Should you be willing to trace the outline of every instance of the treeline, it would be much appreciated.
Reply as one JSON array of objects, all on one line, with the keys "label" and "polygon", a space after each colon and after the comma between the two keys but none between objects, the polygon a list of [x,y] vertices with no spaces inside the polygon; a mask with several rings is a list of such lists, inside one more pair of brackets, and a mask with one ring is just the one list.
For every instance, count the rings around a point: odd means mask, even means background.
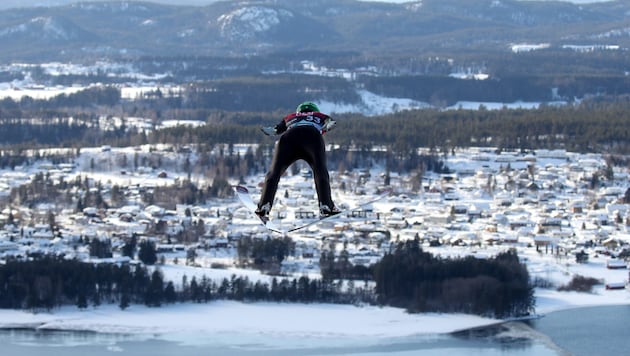
[{"label": "treeline", "polygon": [[526,266],[519,261],[517,254],[513,251],[503,252],[492,258],[482,259],[471,256],[461,258],[447,259],[436,257],[423,251],[417,239],[398,244],[394,250],[383,257],[381,261],[374,266],[373,271],[376,284],[375,288],[379,303],[402,307],[414,312],[458,312],[499,317],[528,315],[534,308],[535,301]]},{"label": "treeline", "polygon": [[71,108],[89,111],[98,108],[123,106],[129,115],[136,115],[143,110],[154,109],[158,118],[169,111],[202,110],[237,112],[274,112],[292,110],[299,102],[310,100],[342,103],[348,105],[360,105],[362,101],[356,89],[361,88],[386,97],[407,98],[429,103],[439,108],[451,106],[460,101],[512,103],[518,101],[543,102],[563,100],[571,102],[595,96],[607,96],[613,98],[630,95],[630,78],[621,72],[596,75],[576,74],[558,74],[534,75],[530,73],[506,74],[483,80],[461,79],[440,73],[430,75],[422,74],[389,75],[385,76],[355,74],[352,82],[343,78],[301,74],[279,74],[264,76],[255,74],[202,81],[198,80],[185,86],[182,92],[172,93],[163,88],[145,94],[129,102],[122,100],[119,89],[110,86],[94,87],[72,94],[62,94],[51,99],[41,100],[25,97],[17,101],[8,98],[0,101],[0,117],[18,118],[27,117],[29,112],[45,110],[59,111]]},{"label": "treeline", "polygon": [[36,124],[19,120],[0,120],[0,141],[4,145],[29,146],[33,147],[50,146],[60,146],[69,145],[79,139],[86,137],[90,128],[86,125],[78,124],[73,124],[68,121],[64,122],[56,122],[52,120],[40,124]]},{"label": "treeline", "polygon": [[290,237],[274,238],[254,238],[247,236],[238,240],[237,245],[237,252],[241,266],[250,265],[258,269],[279,271],[280,266],[287,256],[293,255],[295,251],[295,243]]},{"label": "treeline", "polygon": [[[364,117],[360,115],[338,115],[338,128],[327,136],[327,142],[347,147],[385,147],[401,158],[409,157],[417,147],[439,148],[443,153],[457,147],[495,146],[502,150],[564,149],[579,152],[607,152],[624,154],[630,152],[630,96],[617,96],[612,102],[603,96],[587,100],[578,105],[557,107],[547,106],[534,110],[516,109],[486,110],[482,107],[477,110],[415,110],[375,117]],[[12,109],[3,109],[4,100],[0,104],[0,144],[15,146],[67,146],[76,147],[108,144],[114,146],[166,143],[181,145],[200,144],[209,147],[224,143],[262,143],[271,146],[274,139],[263,136],[259,130],[260,126],[275,125],[287,111],[236,112],[201,109],[155,109],[154,100],[145,102],[146,107],[134,107],[128,115],[140,114],[155,118],[156,122],[163,118],[195,118],[207,123],[203,127],[177,127],[155,131],[149,134],[125,127],[110,131],[99,126],[99,115],[86,109],[71,120],[62,118],[70,115],[67,111],[25,110],[9,105]],[[9,164],[17,160],[9,156],[0,157],[0,163]],[[285,110],[292,110],[296,102],[307,97],[290,99],[292,105]],[[209,89],[197,95],[220,95]],[[108,100],[109,92],[104,92],[103,102]],[[37,120],[15,118],[36,116]],[[89,94],[99,96],[96,90]]]},{"label": "treeline", "polygon": [[[347,148],[359,148],[370,150],[374,147],[385,147],[401,158],[412,156],[416,148],[423,147],[438,149],[442,152],[449,152],[454,148],[483,147],[494,146],[501,150],[564,149],[577,152],[604,152],[625,154],[630,152],[630,100],[623,102],[586,102],[578,106],[560,107],[547,106],[536,110],[518,109],[486,110],[482,107],[478,110],[416,110],[375,117],[365,117],[357,115],[337,115],[338,127],[326,136],[327,142]],[[152,139],[170,143],[183,143],[181,137],[192,137],[194,142],[209,142],[214,143],[273,142],[271,138],[262,137],[257,128],[270,122],[262,120],[257,124],[242,124],[235,114],[232,123],[193,128],[182,127],[157,132]]]},{"label": "treeline", "polygon": [[525,74],[518,76],[505,76],[498,79],[476,80],[466,80],[445,76],[418,76],[380,77],[366,77],[363,81],[366,89],[384,96],[410,98],[440,107],[453,105],[460,101],[495,102],[509,103],[519,101],[544,102],[563,99],[569,101],[591,95],[603,95],[618,96],[630,94],[630,78],[624,75],[610,76],[586,76],[572,75],[535,77]]},{"label": "treeline", "polygon": [[340,120],[339,130],[331,133],[328,139],[341,144],[357,143],[364,144],[371,142],[391,147],[394,152],[408,152],[418,147],[440,148],[443,153],[457,147],[494,146],[501,150],[564,149],[577,152],[595,152],[626,153],[630,152],[630,115],[629,102],[620,103],[586,103],[577,107],[545,107],[535,110],[520,109],[516,110],[465,110],[443,111],[429,110],[407,111],[388,116],[369,118],[351,118],[346,121]]},{"label": "treeline", "polygon": [[[369,268],[344,270],[359,278],[331,278],[326,272],[321,279],[312,279],[306,276],[295,278],[270,278],[269,282],[233,275],[229,278],[214,280],[204,275],[200,278],[184,276],[179,285],[165,279],[159,267],[149,269],[140,263],[134,266],[127,263],[89,263],[49,256],[33,260],[9,260],[0,267],[0,308],[46,310],[65,305],[75,305],[79,308],[117,303],[122,310],[133,304],[142,304],[153,307],[180,302],[207,302],[218,300],[294,302],[309,303],[314,302],[347,304],[364,303],[402,307],[411,312],[429,312],[466,313],[501,318],[526,315],[534,311],[534,297],[527,270],[514,251],[503,252],[492,258],[480,259],[474,257],[443,259],[422,251],[416,239],[399,244],[379,262]],[[369,281],[374,281],[374,287],[369,286]],[[274,252],[261,255],[271,256]],[[355,284],[358,279],[364,283]]]},{"label": "treeline", "polygon": [[525,73],[518,75],[507,75],[497,79],[477,80],[464,80],[443,75],[360,76],[353,82],[340,78],[298,74],[280,74],[272,76],[246,76],[199,82],[186,86],[182,93],[172,93],[159,89],[134,99],[132,103],[122,102],[119,89],[107,86],[89,88],[73,94],[63,94],[47,100],[36,100],[27,96],[17,101],[7,98],[0,101],[0,117],[17,118],[28,116],[29,111],[76,109],[89,110],[101,107],[116,107],[122,105],[129,111],[128,115],[137,115],[138,110],[152,108],[161,112],[159,116],[171,110],[207,110],[237,112],[274,112],[294,109],[297,103],[307,100],[334,102],[355,105],[361,104],[361,99],[356,91],[357,86],[386,97],[409,98],[429,103],[439,108],[453,105],[459,101],[488,102],[500,102],[509,103],[519,101],[544,102],[562,100],[572,102],[579,98],[598,96],[620,97],[630,95],[630,77],[623,75],[610,75],[590,76],[584,75],[532,76]]},{"label": "treeline", "polygon": [[185,96],[185,108],[209,108],[230,111],[268,112],[280,109],[294,109],[296,105],[314,94],[318,99],[333,102],[358,103],[360,99],[354,88],[354,84],[342,78],[331,78],[309,75],[284,74],[267,77],[255,77],[233,78],[193,85],[188,87]]},{"label": "treeline", "polygon": [[139,266],[133,267],[126,264],[121,265],[104,263],[100,264],[85,263],[75,260],[68,260],[58,257],[46,257],[29,261],[7,260],[5,264],[0,267],[0,304],[1,308],[26,309],[50,309],[64,305],[76,305],[80,308],[86,308],[89,304],[96,305],[119,302],[125,308],[131,303],[145,303],[152,306],[156,300],[152,294],[164,292],[164,286],[161,274],[157,270],[152,276],[146,268]]},{"label": "treeline", "polygon": [[47,110],[52,111],[67,108],[92,108],[100,106],[115,106],[120,104],[121,96],[121,91],[115,87],[107,86],[95,86],[70,94],[60,94],[49,99],[35,99],[29,96],[25,96],[18,100],[7,98],[0,100],[0,118],[5,119],[27,118],[36,117],[29,112],[36,111]]},{"label": "treeline", "polygon": [[183,276],[180,286],[176,286],[173,281],[167,281],[159,268],[149,269],[141,265],[132,266],[126,263],[103,263],[95,264],[49,256],[40,259],[28,261],[9,260],[0,267],[0,308],[36,310],[47,310],[66,305],[74,305],[82,309],[103,304],[118,304],[121,309],[125,309],[132,304],[142,304],[153,307],[180,302],[193,302],[198,303],[216,300],[293,302],[308,303],[312,302],[341,303],[345,304],[374,302],[373,295],[364,288],[343,289],[343,283],[329,280],[311,279],[306,276],[295,278],[271,278],[269,282],[258,280],[254,281],[245,276],[233,276],[219,280],[213,280],[204,275],[200,278]]},{"label": "treeline", "polygon": [[344,249],[337,257],[332,251],[324,252],[320,258],[320,269],[324,279],[348,279],[375,283],[374,293],[378,304],[404,308],[411,312],[428,312],[467,313],[502,318],[509,316],[520,316],[527,315],[533,311],[535,301],[526,266],[520,262],[515,251],[511,250],[501,253],[494,257],[481,259],[472,256],[461,258],[440,258],[422,250],[418,239],[399,243],[378,262],[371,266],[355,265],[349,262],[348,255]]}]

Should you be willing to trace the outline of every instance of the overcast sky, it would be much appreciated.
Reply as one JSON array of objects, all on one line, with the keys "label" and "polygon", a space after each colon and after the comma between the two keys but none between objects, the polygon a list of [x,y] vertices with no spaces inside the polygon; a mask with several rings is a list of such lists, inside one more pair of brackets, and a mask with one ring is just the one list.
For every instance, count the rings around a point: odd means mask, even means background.
[{"label": "overcast sky", "polygon": [[[46,6],[62,5],[77,2],[80,0],[0,0],[0,9],[15,7]],[[193,5],[206,5],[219,0],[148,0],[148,1],[168,4]],[[559,0],[579,4],[601,2],[611,1],[613,0]],[[359,0],[362,1],[376,1],[398,3],[411,2],[408,0]],[[524,0],[527,1],[549,1],[547,0]],[[85,2],[90,0],[81,0]],[[99,2],[103,0],[95,0]],[[131,2],[135,0],[127,0]]]}]

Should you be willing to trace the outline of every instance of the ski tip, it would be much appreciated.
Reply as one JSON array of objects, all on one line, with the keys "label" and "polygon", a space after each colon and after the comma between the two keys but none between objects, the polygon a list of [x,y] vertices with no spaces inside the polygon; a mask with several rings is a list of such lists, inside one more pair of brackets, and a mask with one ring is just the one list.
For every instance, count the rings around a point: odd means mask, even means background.
[{"label": "ski tip", "polygon": [[266,221],[262,219],[260,220],[264,223],[263,224],[269,231],[283,235],[286,235],[288,231],[281,230],[281,229],[276,226],[272,221],[267,218]]},{"label": "ski tip", "polygon": [[393,188],[391,187],[387,187],[385,188],[381,191],[381,195],[388,195],[392,193],[393,192]]},{"label": "ski tip", "polygon": [[246,187],[239,185],[233,186],[233,188],[239,193],[249,193],[248,189]]},{"label": "ski tip", "polygon": [[286,231],[274,228],[271,228],[267,227],[271,232],[279,234],[285,236],[292,231]]}]

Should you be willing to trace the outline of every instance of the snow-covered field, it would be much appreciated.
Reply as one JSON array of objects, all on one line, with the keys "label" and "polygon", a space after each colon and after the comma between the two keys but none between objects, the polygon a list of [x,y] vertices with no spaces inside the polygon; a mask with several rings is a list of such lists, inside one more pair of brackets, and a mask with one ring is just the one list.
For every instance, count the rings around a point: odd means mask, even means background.
[{"label": "snow-covered field", "polygon": [[[48,74],[53,76],[65,74],[84,75],[105,71],[111,75],[129,80],[125,85],[119,85],[121,92],[121,97],[126,100],[133,100],[159,90],[165,95],[178,95],[183,90],[181,86],[173,84],[157,84],[157,80],[165,78],[167,73],[147,75],[139,73],[130,65],[105,62],[100,61],[90,65],[80,65],[54,62],[41,65],[43,70]],[[408,98],[398,98],[386,97],[361,89],[356,89],[358,95],[362,100],[358,103],[351,103],[323,101],[318,103],[323,112],[334,114],[353,113],[360,113],[367,116],[383,115],[408,110],[430,108],[431,104]],[[34,80],[30,75],[26,75],[24,79],[7,82],[0,82],[0,99],[7,98],[19,100],[26,96],[36,99],[49,99],[62,94],[69,95],[89,88],[94,85],[80,86],[82,85],[48,87]],[[444,109],[452,110],[463,109],[471,109],[476,110],[482,107],[488,110],[496,110],[506,108],[539,108],[540,102],[519,102],[510,103],[488,102],[474,102],[462,101]],[[332,69],[321,67],[310,61],[304,61],[301,73],[318,76],[334,76],[351,80],[353,72],[349,70],[339,69]],[[482,80],[487,79],[488,75],[484,73],[452,73],[451,77]],[[9,71],[29,71],[34,65],[26,64],[14,64],[3,69]],[[545,104],[554,105],[564,105],[568,103],[559,101]]]},{"label": "snow-covered field", "polygon": [[[420,314],[408,314],[403,309],[388,307],[340,305],[325,304],[260,303],[245,303],[229,301],[217,301],[205,304],[195,304],[191,303],[167,305],[157,308],[134,305],[123,311],[116,305],[105,305],[80,310],[74,306],[63,307],[49,312],[34,313],[15,310],[0,310],[0,328],[25,328],[48,329],[143,335],[159,335],[164,338],[190,342],[190,336],[231,335],[237,334],[251,336],[261,335],[294,337],[307,336],[317,338],[358,338],[374,340],[423,334],[439,334],[494,324],[502,321],[473,315],[428,313]],[[537,312],[542,314],[560,310],[591,306],[616,305],[630,305],[630,293],[625,290],[607,290],[600,286],[591,293],[561,292],[550,289],[535,289]],[[167,279],[180,280],[183,273],[188,275],[205,274],[212,278],[221,278],[234,274],[245,274],[250,278],[269,278],[256,272],[249,271],[210,269],[165,265],[162,269]],[[580,266],[580,273],[614,279],[627,274],[627,270],[607,270],[597,263]],[[541,259],[537,261],[530,261],[532,268],[546,269],[545,274],[563,274],[554,263]]]},{"label": "snow-covered field", "polygon": [[151,308],[140,306],[133,306],[123,312],[116,306],[105,306],[81,311],[74,307],[65,307],[50,313],[34,314],[9,310],[0,311],[3,327],[22,327],[37,326],[41,328],[71,330],[84,330],[115,333],[166,334],[180,333],[197,334],[201,333],[214,334],[232,333],[295,336],[307,335],[311,337],[357,337],[372,338],[405,336],[426,333],[443,333],[494,323],[498,321],[469,315],[447,314],[409,314],[400,309],[388,307],[383,308],[368,306],[361,307],[324,304],[244,303],[226,301],[218,301],[206,304],[185,304]]}]

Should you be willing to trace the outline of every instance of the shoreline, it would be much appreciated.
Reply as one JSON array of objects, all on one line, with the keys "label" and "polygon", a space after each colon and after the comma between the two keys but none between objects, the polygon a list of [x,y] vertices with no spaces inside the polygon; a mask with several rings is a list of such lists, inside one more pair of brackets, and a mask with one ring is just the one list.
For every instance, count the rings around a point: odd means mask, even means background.
[{"label": "shoreline", "polygon": [[229,334],[234,333],[276,335],[299,335],[319,338],[338,337],[362,337],[377,338],[404,337],[419,334],[446,334],[466,329],[503,323],[505,321],[464,314],[440,314],[434,313],[410,314],[399,308],[325,304],[268,303],[245,303],[229,301],[216,301],[200,305],[191,303],[149,308],[142,305],[133,306],[123,311],[116,305],[102,305],[98,307],[79,310],[74,306],[58,308],[50,312],[33,313],[24,311],[0,310],[0,330],[68,331],[142,335],[147,334]]},{"label": "shoreline", "polygon": [[[242,355],[248,355],[262,351],[269,355],[277,354],[288,355],[314,350],[341,350],[345,354],[356,354],[357,349],[366,350],[371,354],[386,355],[398,354],[402,356],[415,354],[419,351],[435,353],[455,349],[463,350],[453,355],[467,355],[471,350],[480,351],[484,356],[513,351],[522,356],[537,355],[570,355],[582,348],[583,344],[567,339],[561,330],[566,326],[574,331],[582,329],[581,322],[557,325],[559,320],[573,320],[571,315],[581,315],[571,312],[551,319],[556,321],[542,328],[523,320],[495,320],[482,325],[476,324],[462,329],[445,332],[429,332],[396,334],[391,332],[376,334],[350,333],[344,334],[331,331],[325,333],[301,330],[287,334],[281,330],[271,331],[267,329],[245,330],[226,330],[215,332],[208,330],[164,330],[160,328],[133,332],[120,330],[65,328],[52,328],[45,324],[32,324],[28,327],[15,328],[15,326],[0,322],[0,334],[9,344],[9,348],[14,347],[15,354],[25,346],[30,349],[34,346],[56,347],[73,352],[78,347],[87,347],[103,356],[113,351],[120,352],[142,349],[168,351],[159,355],[170,355],[183,350],[216,352],[246,350]],[[593,315],[603,314],[614,317],[620,313],[627,313],[627,309],[609,309],[605,314],[596,308],[613,307],[612,303],[596,306],[575,306],[571,308],[594,308],[584,314]],[[616,353],[625,348],[614,340],[623,340],[623,333],[617,332],[611,340],[610,336],[595,347],[610,343]],[[97,307],[97,314],[105,313],[116,306]],[[422,315],[415,322],[426,322],[431,315]],[[341,312],[340,318],[344,318],[347,307],[334,312]],[[321,309],[327,305],[315,305],[314,313]],[[362,312],[367,308],[349,307]],[[563,309],[550,312],[550,314],[567,311]],[[591,346],[588,354],[597,354]],[[442,319],[450,315],[437,315]],[[5,314],[0,309],[0,318]],[[198,311],[206,308],[193,308]]]},{"label": "shoreline", "polygon": [[447,314],[431,313],[409,314],[404,309],[389,307],[324,304],[277,303],[263,302],[247,303],[231,301],[217,301],[201,304],[190,303],[166,305],[156,308],[150,308],[143,305],[133,305],[123,311],[116,304],[106,304],[81,310],[74,306],[59,307],[49,312],[34,312],[6,309],[0,309],[0,330],[23,330],[106,334],[171,336],[175,334],[185,335],[232,334],[294,335],[321,338],[348,337],[391,338],[412,336],[422,334],[450,334],[495,326],[510,322],[520,322],[544,317],[553,312],[583,308],[630,305],[630,293],[624,290],[599,294],[595,291],[591,293],[563,292],[536,289],[537,308],[533,315],[518,318],[496,319],[464,314]]}]

